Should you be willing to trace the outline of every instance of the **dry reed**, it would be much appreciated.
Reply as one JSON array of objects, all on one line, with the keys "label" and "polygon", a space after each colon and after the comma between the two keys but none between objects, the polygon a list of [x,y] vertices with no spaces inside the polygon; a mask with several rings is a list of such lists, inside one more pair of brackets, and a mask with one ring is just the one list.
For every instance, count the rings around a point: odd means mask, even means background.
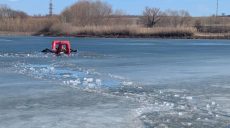
[{"label": "dry reed", "polygon": [[15,19],[11,18],[7,18],[0,20],[0,31],[5,32],[13,32],[11,33],[20,32],[36,32],[41,30],[45,28],[43,27],[49,26],[53,26],[51,25],[58,22],[58,20],[56,19],[51,19],[46,17],[40,18],[36,18],[30,17],[32,18],[27,18],[23,19],[19,18]]},{"label": "dry reed", "polygon": [[75,36],[88,36],[107,37],[163,37],[161,38],[168,37],[184,37],[188,38],[192,36],[193,36],[196,31],[194,28],[188,28],[180,27],[174,28],[176,27],[170,27],[172,28],[166,27],[146,28],[141,26],[135,25],[124,25],[104,26],[94,26],[76,27],[72,26],[69,24],[64,24],[66,25],[61,24],[57,24],[57,25],[52,26],[51,32],[48,34],[55,35],[65,35],[69,34]]}]

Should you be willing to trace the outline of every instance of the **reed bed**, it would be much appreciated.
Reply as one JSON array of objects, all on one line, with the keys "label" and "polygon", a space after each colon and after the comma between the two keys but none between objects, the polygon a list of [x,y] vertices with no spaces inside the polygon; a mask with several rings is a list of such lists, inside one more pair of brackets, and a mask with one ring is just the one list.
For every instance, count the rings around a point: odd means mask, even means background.
[{"label": "reed bed", "polygon": [[0,22],[0,30],[1,32],[18,33],[24,32],[35,33],[42,30],[43,29],[49,26],[51,26],[55,23],[58,23],[58,20],[54,19],[44,18],[27,18],[23,19],[19,18],[15,19],[7,18],[5,19],[1,19]]},{"label": "reed bed", "polygon": [[54,35],[56,36],[61,35],[66,36],[64,35],[79,36],[87,36],[106,37],[148,37],[171,38],[191,38],[197,30],[193,28],[173,27],[160,27],[148,28],[136,25],[124,25],[104,26],[95,26],[75,27],[68,24],[57,24],[53,26],[52,26],[50,30],[47,34],[50,35]]}]

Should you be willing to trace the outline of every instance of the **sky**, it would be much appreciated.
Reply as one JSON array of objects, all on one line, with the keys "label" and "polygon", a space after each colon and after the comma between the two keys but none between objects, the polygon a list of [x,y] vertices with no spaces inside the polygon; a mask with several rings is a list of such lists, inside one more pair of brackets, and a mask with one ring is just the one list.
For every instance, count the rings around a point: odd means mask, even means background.
[{"label": "sky", "polygon": [[[168,9],[177,10],[187,10],[193,16],[208,16],[212,15],[216,13],[216,6],[217,0],[101,0],[106,2],[112,6],[114,10],[119,9],[119,10],[123,10],[126,14],[136,15],[140,15],[146,6],[151,7],[155,7],[159,8],[163,11]],[[39,14],[44,15],[48,14],[49,0],[0,0],[0,4],[8,5],[10,7],[17,10],[23,11],[30,15],[37,15]],[[78,0],[53,0],[54,6],[54,13],[57,14],[61,13],[64,9],[73,4]],[[230,15],[230,0],[219,0],[219,14],[226,13],[224,14]]]}]

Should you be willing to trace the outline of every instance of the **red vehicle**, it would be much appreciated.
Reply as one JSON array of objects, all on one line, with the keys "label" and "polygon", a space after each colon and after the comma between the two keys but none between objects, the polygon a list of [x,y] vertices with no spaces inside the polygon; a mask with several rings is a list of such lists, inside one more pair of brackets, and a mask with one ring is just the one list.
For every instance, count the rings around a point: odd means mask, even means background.
[{"label": "red vehicle", "polygon": [[52,43],[52,49],[50,50],[51,49],[46,49],[41,52],[46,53],[54,53],[58,55],[62,53],[69,55],[73,52],[75,52],[76,54],[77,50],[75,50],[71,49],[71,47],[70,42],[66,40],[61,40],[63,41],[59,40],[54,40]]}]

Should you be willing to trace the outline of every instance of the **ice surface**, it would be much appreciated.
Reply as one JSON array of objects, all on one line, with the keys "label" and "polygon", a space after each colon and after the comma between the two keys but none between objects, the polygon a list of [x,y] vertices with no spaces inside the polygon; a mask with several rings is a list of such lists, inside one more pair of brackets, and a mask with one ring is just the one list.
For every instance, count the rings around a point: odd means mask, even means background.
[{"label": "ice surface", "polygon": [[[77,47],[81,53],[69,56],[56,56],[52,54],[43,54],[38,52],[48,46],[49,42],[54,38],[22,37],[13,37],[15,38],[4,37],[0,42],[3,47],[0,47],[0,127],[16,128],[21,127],[26,128],[37,127],[52,128],[50,127],[61,128],[80,128],[85,127],[90,128],[101,127],[129,127],[133,128],[140,127],[146,128],[159,127],[192,127],[196,128],[205,127],[227,127],[230,123],[230,87],[229,72],[230,58],[229,60],[230,48],[229,41],[219,40],[215,41],[205,40],[169,40],[137,39],[90,39],[86,38],[82,39],[69,39],[73,42],[72,47]],[[25,47],[19,47],[19,44],[25,44]],[[9,50],[2,49],[7,45]]]}]

